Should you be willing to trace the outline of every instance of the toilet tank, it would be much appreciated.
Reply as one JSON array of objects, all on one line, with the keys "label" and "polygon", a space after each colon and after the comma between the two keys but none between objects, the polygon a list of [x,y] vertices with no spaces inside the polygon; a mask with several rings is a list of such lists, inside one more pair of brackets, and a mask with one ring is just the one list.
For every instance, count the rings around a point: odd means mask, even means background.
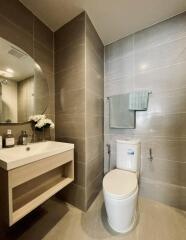
[{"label": "toilet tank", "polygon": [[141,154],[141,144],[139,140],[138,139],[134,139],[132,140],[117,140],[116,143],[116,167],[119,169],[126,170],[130,171],[137,172],[139,171]]}]

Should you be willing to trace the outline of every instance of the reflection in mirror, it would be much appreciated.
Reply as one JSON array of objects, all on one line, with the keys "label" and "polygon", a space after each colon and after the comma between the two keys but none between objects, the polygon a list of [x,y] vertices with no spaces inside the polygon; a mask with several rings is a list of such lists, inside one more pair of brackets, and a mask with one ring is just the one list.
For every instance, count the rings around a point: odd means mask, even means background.
[{"label": "reflection in mirror", "polygon": [[29,115],[42,114],[46,111],[48,104],[48,94],[49,96],[48,86],[42,70],[40,66],[24,51],[18,47],[5,40],[0,37],[0,123],[6,123],[8,122],[13,123],[24,122],[28,121]]}]

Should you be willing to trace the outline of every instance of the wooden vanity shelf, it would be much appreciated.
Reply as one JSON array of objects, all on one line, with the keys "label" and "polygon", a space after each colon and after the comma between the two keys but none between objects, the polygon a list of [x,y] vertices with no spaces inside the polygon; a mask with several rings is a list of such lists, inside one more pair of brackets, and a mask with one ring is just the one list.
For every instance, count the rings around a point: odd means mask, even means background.
[{"label": "wooden vanity shelf", "polygon": [[39,160],[17,168],[8,171],[0,168],[0,183],[4,182],[3,187],[0,188],[0,201],[1,211],[3,214],[3,218],[10,227],[12,225],[51,197],[74,180],[74,154],[72,150],[43,159]]}]

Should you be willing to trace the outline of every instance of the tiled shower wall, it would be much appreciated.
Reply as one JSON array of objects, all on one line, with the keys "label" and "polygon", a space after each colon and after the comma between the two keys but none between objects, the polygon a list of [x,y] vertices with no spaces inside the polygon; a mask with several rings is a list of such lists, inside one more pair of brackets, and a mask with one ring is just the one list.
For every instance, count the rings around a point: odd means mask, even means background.
[{"label": "tiled shower wall", "polygon": [[[111,144],[111,159],[112,167],[115,166],[116,155],[115,151],[116,147],[115,143],[116,139],[134,138],[140,138],[142,145],[141,174],[140,179],[140,195],[151,198],[179,208],[186,209],[186,11],[184,13],[129,36],[111,44],[105,47],[105,87],[104,91],[105,103],[105,128],[104,132],[105,136],[105,172],[108,168],[108,157],[106,144]],[[150,98],[148,111],[140,112],[136,112],[136,129],[109,129],[109,113],[107,96],[121,94],[141,89],[146,89],[152,91]],[[149,161],[149,149],[152,148],[153,161]]]},{"label": "tiled shower wall", "polygon": [[55,32],[55,77],[56,83],[55,88],[56,98],[56,140],[70,142],[75,144],[75,181],[61,192],[64,199],[85,211],[93,200],[101,188],[103,172],[103,83],[103,65],[104,63],[103,58],[104,50],[103,45],[89,19],[86,13],[82,13],[71,21]]},{"label": "tiled shower wall", "polygon": [[[48,117],[54,121],[55,117],[54,110],[55,110],[54,103],[54,87],[53,54],[53,32],[47,27],[39,20],[28,10],[18,1],[10,0],[0,0],[0,37],[5,39],[21,48],[29,54],[41,67],[43,71],[48,84],[49,90],[49,104],[46,112]],[[23,130],[27,130],[30,136],[34,134],[32,127],[30,123],[24,124],[16,124],[12,125],[6,124],[0,124],[0,135],[4,134],[8,128],[12,129],[17,141],[22,129]],[[51,131],[51,136],[54,140],[54,131]]]}]

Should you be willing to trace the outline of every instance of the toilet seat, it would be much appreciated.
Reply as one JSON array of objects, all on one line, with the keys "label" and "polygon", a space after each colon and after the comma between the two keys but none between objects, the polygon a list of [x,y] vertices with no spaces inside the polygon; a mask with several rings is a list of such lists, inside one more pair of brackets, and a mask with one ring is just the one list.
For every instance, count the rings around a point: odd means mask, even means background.
[{"label": "toilet seat", "polygon": [[111,198],[118,199],[118,200],[127,198],[137,191],[137,187],[138,189],[137,175],[136,173],[118,169],[115,169],[111,171],[104,177],[103,182],[103,189],[106,194],[110,195]]}]

